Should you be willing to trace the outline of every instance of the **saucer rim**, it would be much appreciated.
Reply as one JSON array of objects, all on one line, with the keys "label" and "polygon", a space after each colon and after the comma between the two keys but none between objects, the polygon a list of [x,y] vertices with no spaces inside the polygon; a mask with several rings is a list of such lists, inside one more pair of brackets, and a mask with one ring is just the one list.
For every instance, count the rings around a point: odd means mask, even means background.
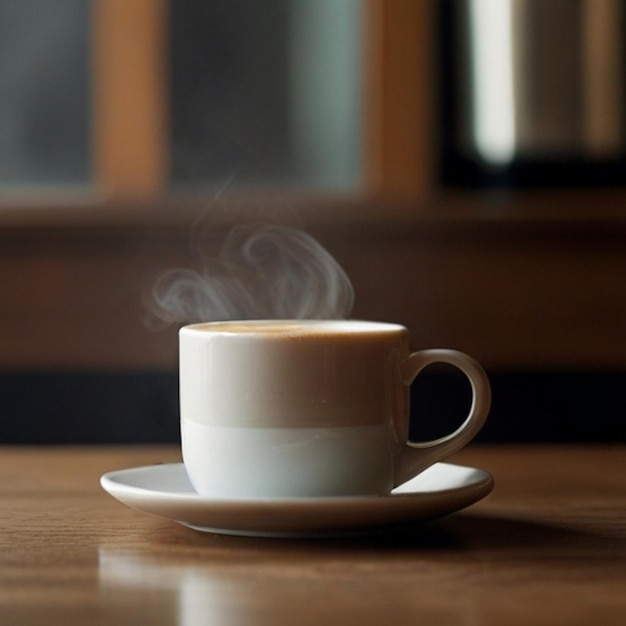
[{"label": "saucer rim", "polygon": [[[173,521],[194,530],[222,534],[267,537],[322,537],[351,535],[404,524],[426,522],[455,512],[473,504],[488,495],[494,488],[494,479],[487,470],[466,465],[440,462],[428,468],[431,472],[444,467],[475,472],[470,483],[440,489],[405,491],[378,496],[366,495],[323,497],[231,499],[208,498],[194,492],[162,491],[128,484],[123,478],[130,473],[158,471],[184,471],[183,462],[141,466],[107,472],[100,477],[101,487],[115,499],[133,509]],[[243,513],[254,519],[256,515],[263,518],[265,526],[237,517]],[[398,489],[406,488],[412,482],[419,481],[419,475],[402,484]]]},{"label": "saucer rim", "polygon": [[[391,493],[378,495],[370,494],[363,494],[332,496],[270,497],[242,498],[225,498],[205,496],[193,491],[170,491],[137,486],[116,480],[116,475],[127,475],[131,473],[142,473],[169,469],[179,471],[185,471],[184,462],[166,462],[107,471],[100,478],[100,485],[110,494],[109,488],[128,493],[133,493],[139,496],[148,494],[154,498],[161,497],[171,499],[187,499],[193,502],[201,502],[206,505],[213,504],[219,505],[236,504],[267,506],[289,506],[300,504],[308,506],[325,504],[334,505],[354,502],[409,497],[429,496],[467,489],[477,488],[483,481],[493,483],[493,477],[487,470],[464,464],[444,462],[437,462],[393,489]],[[475,480],[469,484],[448,488],[424,491],[417,489],[413,491],[401,491],[414,482],[418,481],[421,475],[438,468],[444,467],[453,468],[478,472],[483,476],[481,481]]]}]

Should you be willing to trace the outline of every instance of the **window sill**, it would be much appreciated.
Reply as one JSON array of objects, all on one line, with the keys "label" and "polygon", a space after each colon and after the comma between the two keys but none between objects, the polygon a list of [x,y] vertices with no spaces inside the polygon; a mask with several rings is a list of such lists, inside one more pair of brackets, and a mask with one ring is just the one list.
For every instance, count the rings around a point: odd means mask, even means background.
[{"label": "window sill", "polygon": [[406,201],[372,197],[331,195],[277,191],[245,192],[220,200],[202,196],[176,197],[151,201],[116,200],[87,193],[69,193],[43,199],[39,196],[0,199],[0,237],[51,236],[127,236],[143,237],[185,234],[197,223],[213,219],[212,206],[218,204],[220,224],[250,220],[263,220],[300,226],[315,233],[342,233],[349,237],[408,236],[422,241],[433,235],[472,238],[496,234],[500,236],[544,236],[552,234],[560,238],[590,236],[624,239],[626,235],[626,190],[555,190],[551,191],[481,192],[442,192],[420,201]]}]

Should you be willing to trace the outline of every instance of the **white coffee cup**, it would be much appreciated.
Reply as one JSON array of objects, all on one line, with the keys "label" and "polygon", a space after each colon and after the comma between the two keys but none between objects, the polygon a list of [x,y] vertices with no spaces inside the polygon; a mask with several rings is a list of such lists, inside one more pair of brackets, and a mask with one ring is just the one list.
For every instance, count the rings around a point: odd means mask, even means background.
[{"label": "white coffee cup", "polygon": [[[481,428],[489,412],[491,395],[488,379],[478,362],[455,350],[426,350],[410,353],[407,328],[395,324],[348,320],[263,320],[196,324],[180,329],[180,394],[182,455],[187,472],[196,492],[208,497],[233,499],[387,495],[393,488],[466,445]],[[457,366],[467,377],[472,387],[472,404],[465,421],[453,432],[432,442],[407,442],[409,429],[409,386],[424,367],[437,361]]]}]

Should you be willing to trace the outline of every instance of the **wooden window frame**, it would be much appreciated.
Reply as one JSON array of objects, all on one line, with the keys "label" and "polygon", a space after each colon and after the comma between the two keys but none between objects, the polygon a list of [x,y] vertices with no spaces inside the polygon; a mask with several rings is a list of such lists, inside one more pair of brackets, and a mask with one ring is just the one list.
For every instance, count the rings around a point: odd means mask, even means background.
[{"label": "wooden window frame", "polygon": [[166,64],[167,52],[167,0],[93,0],[93,91],[94,185],[109,197],[153,199],[163,192],[167,174],[168,160],[167,123],[168,119]]},{"label": "wooden window frame", "polygon": [[[99,224],[108,217],[113,223],[134,212],[133,220],[162,219],[161,207],[175,205],[182,221],[188,218],[183,201],[168,194],[169,146],[168,132],[169,112],[167,67],[169,18],[168,11],[169,0],[93,0],[93,102],[92,107],[93,169],[91,190],[86,194],[48,193],[46,200],[24,194],[13,200],[3,199],[0,211],[9,223],[42,221],[63,223],[65,219],[94,220]],[[474,192],[458,193],[441,188],[437,179],[437,75],[434,58],[437,0],[363,0],[365,41],[363,58],[366,68],[363,93],[363,188],[355,190],[350,200],[341,204],[353,207],[346,219],[376,219],[376,213],[387,218],[457,220],[460,207],[464,207],[463,221],[482,220],[485,210],[493,216],[493,195]],[[527,199],[538,194],[510,191],[497,207],[504,206],[500,219],[539,219],[545,217],[565,219],[602,216],[611,219],[624,213],[614,200],[590,209],[585,197],[564,208],[557,202],[551,209],[541,200],[538,209]],[[323,200],[334,213],[337,202],[315,190],[293,194],[305,211],[314,204],[313,220]],[[32,208],[42,204],[44,211],[20,215],[19,209],[26,205]],[[626,194],[618,190],[607,194],[620,201]],[[197,196],[191,204],[192,213],[202,198]],[[84,205],[103,211],[81,211]],[[60,211],[48,211],[50,204],[59,207]],[[540,199],[555,194],[539,194]]]},{"label": "wooden window frame", "polygon": [[[94,114],[93,120],[95,185],[107,198],[153,200],[166,193],[168,162],[168,80],[165,74],[168,45],[168,0],[94,0],[93,22]],[[364,28],[366,69],[362,134],[364,139],[364,195],[413,200],[431,193],[434,185],[433,162],[433,80],[432,57],[434,6],[432,0],[365,0]]]}]

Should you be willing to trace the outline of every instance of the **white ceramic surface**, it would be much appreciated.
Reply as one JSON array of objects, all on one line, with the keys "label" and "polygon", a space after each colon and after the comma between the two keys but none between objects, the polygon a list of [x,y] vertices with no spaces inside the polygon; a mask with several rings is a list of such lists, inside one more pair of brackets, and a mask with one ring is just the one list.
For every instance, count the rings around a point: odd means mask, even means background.
[{"label": "white ceramic surface", "polygon": [[110,495],[131,508],[166,518],[197,530],[223,534],[288,537],[337,536],[371,532],[393,526],[425,522],[454,512],[473,504],[487,495],[493,489],[493,479],[489,473],[481,469],[445,463],[437,463],[396,489],[388,496],[358,496],[325,498],[253,499],[244,500],[207,498],[196,493],[190,483],[183,463],[174,463],[113,471],[102,476],[101,485]]},{"label": "white ceramic surface", "polygon": [[[267,497],[371,495],[389,495],[390,490],[466,445],[478,433],[488,414],[491,396],[488,379],[478,363],[458,351],[445,349],[410,352],[408,330],[401,325],[353,320],[260,320],[241,322],[220,322],[190,325],[180,329],[180,396],[182,452],[188,475],[196,491],[208,497]],[[435,441],[407,443],[409,428],[409,385],[426,366],[441,361],[461,369],[471,384],[473,397],[470,411],[459,428]]]},{"label": "white ceramic surface", "polygon": [[[188,467],[197,467],[191,482],[198,493],[207,494],[214,498],[232,498],[234,494],[261,494],[265,497],[297,497],[304,494],[310,497],[341,496],[360,494],[377,495],[390,493],[394,485],[393,465],[398,445],[391,446],[394,439],[390,426],[385,424],[328,428],[244,428],[200,425],[190,421],[181,421],[183,456]],[[202,459],[201,472],[192,459]]]}]

